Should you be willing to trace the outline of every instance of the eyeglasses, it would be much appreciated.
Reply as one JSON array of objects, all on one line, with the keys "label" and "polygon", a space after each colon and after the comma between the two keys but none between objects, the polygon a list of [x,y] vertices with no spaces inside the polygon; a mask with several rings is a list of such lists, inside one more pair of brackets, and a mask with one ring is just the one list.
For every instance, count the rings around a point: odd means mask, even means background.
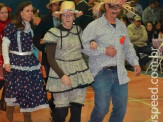
[{"label": "eyeglasses", "polygon": [[108,4],[109,8],[114,10],[121,9],[122,9],[122,6],[118,5],[114,5]]},{"label": "eyeglasses", "polygon": [[64,16],[71,17],[73,16],[73,13],[63,13],[62,15]]}]

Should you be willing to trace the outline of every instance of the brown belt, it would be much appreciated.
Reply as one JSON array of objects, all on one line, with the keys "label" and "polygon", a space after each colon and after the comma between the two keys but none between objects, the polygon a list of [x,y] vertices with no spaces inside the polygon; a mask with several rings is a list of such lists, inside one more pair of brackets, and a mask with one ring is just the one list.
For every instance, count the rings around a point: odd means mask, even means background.
[{"label": "brown belt", "polygon": [[117,69],[117,66],[107,66],[103,68],[105,69],[109,69],[110,70]]}]

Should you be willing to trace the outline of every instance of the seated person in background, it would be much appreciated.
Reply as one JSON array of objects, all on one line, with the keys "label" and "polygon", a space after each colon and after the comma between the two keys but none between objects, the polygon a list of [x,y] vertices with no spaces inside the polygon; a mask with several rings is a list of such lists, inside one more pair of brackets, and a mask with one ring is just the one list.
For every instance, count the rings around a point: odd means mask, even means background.
[{"label": "seated person in background", "polygon": [[147,44],[152,46],[152,40],[154,37],[154,27],[153,22],[149,21],[151,22],[147,22],[146,27],[145,25],[148,37]]},{"label": "seated person in background", "polygon": [[139,15],[140,16],[142,16],[143,11],[143,7],[142,6],[139,2],[139,0],[132,0],[133,2],[131,6],[136,8],[135,13]]},{"label": "seated person in background", "polygon": [[154,38],[157,39],[159,38],[159,34],[162,34],[163,30],[162,29],[163,25],[162,27],[161,21],[157,21],[155,22],[154,31]]},{"label": "seated person in background", "polygon": [[[140,16],[142,16],[143,9],[141,5],[140,3],[139,5],[139,0],[133,0],[129,1],[132,3],[130,3],[132,8],[133,6],[135,9],[133,11],[134,13]],[[125,11],[126,13],[127,14],[124,13],[128,18],[131,24],[134,20],[133,21],[134,17],[134,14],[130,12]]]},{"label": "seated person in background", "polygon": [[150,21],[154,22],[159,20],[160,18],[160,9],[156,7],[159,5],[156,3],[159,3],[155,0],[149,0],[149,6],[145,8],[142,14],[142,20],[144,24],[145,24]]},{"label": "seated person in background", "polygon": [[131,24],[127,16],[126,15],[122,15],[120,18],[120,22],[121,20],[127,27],[130,23]]},{"label": "seated person in background", "polygon": [[[147,56],[151,54],[151,46],[149,46],[147,45],[147,41],[148,37],[147,36],[147,32],[144,25],[141,24],[141,17],[139,16],[135,16],[134,18],[134,22],[128,26],[128,30],[130,39],[134,46],[134,48],[138,57],[139,57],[139,63],[143,71],[144,70],[145,70],[144,66],[151,60]],[[148,55],[142,58],[140,58],[140,53],[141,53],[147,54]]]}]

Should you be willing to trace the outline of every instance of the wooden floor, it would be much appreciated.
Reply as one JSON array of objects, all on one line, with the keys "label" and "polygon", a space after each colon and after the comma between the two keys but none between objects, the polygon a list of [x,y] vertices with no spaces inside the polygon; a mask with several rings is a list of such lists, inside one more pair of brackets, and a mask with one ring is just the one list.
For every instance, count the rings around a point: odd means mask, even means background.
[{"label": "wooden floor", "polygon": [[[129,83],[129,90],[128,103],[127,112],[125,117],[124,122],[150,122],[152,121],[151,116],[155,117],[154,121],[152,122],[163,122],[163,78],[157,78],[154,80],[158,79],[158,83],[156,84],[152,84],[152,79],[154,79],[150,76],[144,75],[143,74],[136,78],[132,72],[128,72],[128,74],[131,80]],[[92,109],[94,105],[94,96],[93,91],[91,87],[89,87],[87,93],[85,104],[82,110],[82,122],[88,122]],[[32,113],[32,118],[33,122],[50,122],[50,114],[49,109],[43,109]],[[19,112],[19,108],[16,108],[14,112],[14,122],[23,122],[23,117],[22,113]],[[4,111],[0,111],[0,122],[7,122]],[[109,111],[105,118],[104,118],[103,122],[108,122],[108,120],[112,107],[112,105],[110,105]],[[154,106],[158,101],[158,105],[155,108],[155,112],[154,110]],[[66,122],[68,122],[69,118],[69,114],[66,119]],[[158,95],[158,100],[156,96],[156,95]],[[153,90],[149,89],[153,88]],[[157,91],[158,89],[158,93],[156,93]]]}]

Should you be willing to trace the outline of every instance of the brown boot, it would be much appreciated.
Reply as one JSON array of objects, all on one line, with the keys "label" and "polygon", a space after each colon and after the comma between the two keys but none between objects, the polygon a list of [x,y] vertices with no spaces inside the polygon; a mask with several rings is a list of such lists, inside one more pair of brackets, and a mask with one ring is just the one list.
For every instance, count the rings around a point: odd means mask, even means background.
[{"label": "brown boot", "polygon": [[24,112],[24,122],[32,122],[31,117],[31,112]]},{"label": "brown boot", "polygon": [[6,109],[6,116],[9,122],[13,122],[13,116],[14,108],[16,107],[12,106],[7,106]]}]

